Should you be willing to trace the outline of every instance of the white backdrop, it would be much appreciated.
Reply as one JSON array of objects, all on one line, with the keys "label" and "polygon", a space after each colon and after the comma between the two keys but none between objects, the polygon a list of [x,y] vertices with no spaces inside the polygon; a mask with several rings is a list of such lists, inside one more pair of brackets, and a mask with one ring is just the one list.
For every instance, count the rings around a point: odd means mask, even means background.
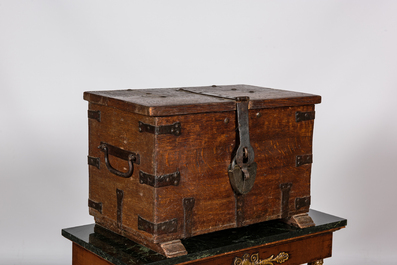
[{"label": "white backdrop", "polygon": [[397,84],[397,1],[216,1],[102,1],[0,1],[0,228],[0,264],[71,264],[71,242],[61,236],[61,229],[94,222],[88,214],[87,120],[87,104],[82,98],[83,91],[125,88],[149,88],[225,84],[249,84],[319,94],[324,100],[316,109],[312,182],[312,208],[347,218],[349,227],[335,233],[333,258],[326,260],[326,264],[395,264],[397,257],[396,247],[397,229],[395,225],[397,204],[395,199],[397,152],[396,88]]}]

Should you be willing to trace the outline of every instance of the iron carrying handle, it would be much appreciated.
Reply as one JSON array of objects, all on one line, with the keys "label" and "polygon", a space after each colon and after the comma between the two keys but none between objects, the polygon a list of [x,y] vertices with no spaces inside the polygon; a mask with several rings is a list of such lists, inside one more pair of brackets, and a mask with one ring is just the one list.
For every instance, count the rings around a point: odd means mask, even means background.
[{"label": "iron carrying handle", "polygon": [[[101,144],[98,148],[102,151],[104,152],[104,156],[105,162],[107,168],[111,173],[124,178],[128,178],[132,176],[134,168],[133,163],[139,164],[139,155],[122,149],[111,145],[106,143],[101,142]],[[127,161],[129,167],[127,172],[122,172],[112,167],[112,166],[109,161],[109,155],[112,155]]]}]

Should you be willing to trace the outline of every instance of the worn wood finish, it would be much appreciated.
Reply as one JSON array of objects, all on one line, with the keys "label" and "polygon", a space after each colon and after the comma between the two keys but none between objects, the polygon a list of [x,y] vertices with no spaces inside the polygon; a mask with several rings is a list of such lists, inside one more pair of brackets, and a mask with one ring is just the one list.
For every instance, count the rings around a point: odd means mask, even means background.
[{"label": "worn wood finish", "polygon": [[73,243],[72,250],[72,265],[109,265],[113,264],[105,260],[91,252],[78,245],[75,243]]},{"label": "worn wood finish", "polygon": [[[142,121],[150,124],[154,124],[154,118],[145,116],[138,115],[96,104],[89,103],[89,110],[99,110],[101,113],[101,122],[89,118],[89,155],[93,157],[99,157],[101,162],[99,169],[94,166],[89,166],[89,197],[93,202],[102,202],[102,214],[97,210],[90,208],[90,214],[94,216],[97,223],[102,225],[120,234],[129,233],[133,233],[137,238],[141,238],[137,225],[138,223],[138,214],[145,217],[145,219],[154,222],[154,199],[154,191],[152,187],[145,185],[139,185],[139,170],[150,172],[154,172],[154,134],[143,134],[138,132],[138,122]],[[134,165],[134,171],[131,177],[126,179],[115,175],[109,172],[104,163],[104,153],[97,149],[101,142],[105,142],[139,154],[142,158],[139,165]],[[123,202],[121,229],[117,223],[117,189],[124,191]],[[115,168],[121,171],[127,171],[127,162],[114,156],[109,156],[110,163]],[[145,240],[150,240],[151,236],[147,235]]]},{"label": "worn wood finish", "polygon": [[[282,252],[287,253],[289,257],[285,264],[292,265],[297,265],[324,259],[332,256],[332,233],[313,235],[312,237],[304,237],[299,239],[287,240],[270,244],[267,244],[234,252],[216,256],[210,258],[198,260],[194,262],[181,263],[185,264],[204,265],[208,264],[226,265],[235,264],[235,258],[242,258],[247,252],[250,256],[258,252],[260,260],[266,259],[273,255],[275,256]],[[274,264],[278,264],[276,261]]]},{"label": "worn wood finish", "polygon": [[[235,112],[202,114],[183,116],[164,117],[158,119],[158,124],[167,124],[178,120],[184,125],[183,133],[180,137],[174,138],[164,135],[157,136],[156,143],[156,168],[160,175],[179,168],[181,175],[181,180],[178,187],[173,186],[156,189],[156,222],[162,222],[173,216],[183,220],[183,209],[181,204],[184,197],[193,197],[197,200],[193,210],[194,227],[192,235],[201,234],[232,227],[236,227],[236,199],[230,184],[226,168],[231,162],[233,151],[236,147],[235,118]],[[251,142],[255,151],[255,160],[258,164],[258,171],[253,189],[244,198],[244,212],[243,225],[274,219],[281,218],[281,197],[282,193],[279,187],[280,183],[293,183],[290,191],[288,203],[289,207],[288,215],[295,214],[308,211],[309,205],[295,211],[295,198],[300,197],[310,196],[310,163],[296,168],[295,157],[299,154],[310,154],[312,150],[312,140],[313,120],[302,123],[295,122],[294,115],[297,110],[306,111],[313,110],[313,106],[300,106],[261,110],[259,118],[255,110],[250,111],[250,132]],[[177,223],[180,227],[177,231],[183,231],[183,223]],[[225,119],[230,120],[226,125]]]},{"label": "worn wood finish", "polygon": [[[202,113],[232,111],[236,109],[234,100],[216,97],[211,97],[203,95],[181,91],[182,88],[171,88],[169,89],[137,89],[121,90],[84,92],[84,99],[90,102],[123,110],[134,113],[150,116],[165,116]],[[209,93],[216,95],[222,95],[226,94],[230,97],[249,96],[250,100],[249,109],[257,109],[289,106],[310,105],[322,102],[320,96],[290,91],[267,88],[245,85],[228,85],[226,86],[198,87],[188,88],[186,89]]]},{"label": "worn wood finish", "polygon": [[[294,215],[307,212],[309,208],[309,203],[297,206],[296,200],[301,198],[303,202],[310,201],[310,183],[311,163],[297,166],[295,158],[299,155],[312,155],[313,119],[297,122],[295,116],[296,112],[314,112],[314,104],[320,102],[320,96],[248,86],[226,86],[222,88],[228,96],[241,95],[245,90],[253,100],[249,104],[249,120],[250,140],[255,152],[255,161],[258,165],[255,183],[251,191],[243,196],[236,196],[231,187],[227,170],[238,145],[238,136],[236,132],[236,106],[233,100],[168,89],[123,91],[85,92],[85,99],[90,101],[89,110],[100,112],[100,119],[89,118],[89,156],[100,159],[99,168],[94,165],[89,165],[90,185],[89,193],[90,205],[101,203],[101,211],[90,207],[90,214],[94,216],[97,223],[115,232],[128,237],[161,253],[165,253],[162,243],[169,241],[215,231]],[[140,165],[134,164],[134,172],[130,178],[123,178],[109,172],[104,163],[104,153],[97,148],[103,142],[140,155]],[[168,175],[177,172],[181,175],[178,185],[155,187],[139,182],[139,171],[155,176]],[[139,122],[156,126],[169,125],[179,121],[182,127],[180,135],[139,132]],[[128,170],[127,161],[111,156],[108,160],[113,167],[124,173]],[[147,230],[137,226],[139,218],[149,222]],[[169,229],[162,233],[163,225],[172,223],[176,228]],[[210,88],[195,88],[199,92],[208,92]],[[177,101],[176,95],[183,97]]]}]

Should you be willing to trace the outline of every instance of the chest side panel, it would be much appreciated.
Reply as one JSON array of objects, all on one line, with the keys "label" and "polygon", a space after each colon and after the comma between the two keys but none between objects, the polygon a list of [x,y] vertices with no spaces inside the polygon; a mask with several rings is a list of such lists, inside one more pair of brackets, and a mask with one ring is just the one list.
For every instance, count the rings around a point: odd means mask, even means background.
[{"label": "chest side panel", "polygon": [[251,142],[255,151],[255,160],[257,161],[258,167],[255,183],[252,189],[244,198],[244,225],[279,218],[284,218],[300,212],[307,212],[309,208],[309,204],[296,207],[296,198],[310,198],[310,183],[311,163],[307,163],[297,166],[297,157],[302,156],[308,156],[312,155],[312,145],[314,120],[308,120],[300,122],[296,122],[296,112],[310,112],[314,111],[314,105],[305,106],[264,109],[255,113],[250,113],[250,134]]},{"label": "chest side panel", "polygon": [[[97,159],[99,162],[98,166],[90,164],[89,169],[89,200],[101,204],[101,211],[94,207],[90,207],[90,214],[93,215],[98,223],[121,233],[121,228],[127,230],[138,230],[137,226],[138,222],[138,213],[146,219],[153,221],[154,215],[154,192],[151,187],[139,185],[139,171],[142,170],[149,172],[154,171],[153,159],[154,153],[154,134],[139,134],[138,125],[139,121],[150,123],[154,123],[154,118],[127,112],[101,105],[89,103],[89,110],[100,114],[100,120],[89,118],[89,159]],[[133,163],[133,174],[129,177],[121,177],[111,172],[108,168],[105,162],[106,153],[102,150],[98,148],[103,143],[113,146],[114,151],[107,154],[109,164],[114,170],[124,173],[130,169],[128,163],[123,157],[119,158],[116,154],[121,153],[125,150],[139,155],[139,162]]]},{"label": "chest side panel", "polygon": [[[155,218],[160,222],[172,218],[178,218],[178,231],[183,234],[194,235],[237,226],[237,210],[243,211],[243,225],[273,219],[280,218],[285,210],[289,216],[295,212],[295,197],[305,197],[310,196],[310,163],[296,167],[296,156],[303,154],[312,154],[312,144],[313,120],[297,122],[295,116],[297,111],[305,112],[314,110],[314,105],[304,106],[276,108],[249,111],[251,144],[255,152],[255,160],[258,165],[255,183],[251,191],[242,198],[238,199],[231,187],[227,169],[234,155],[238,141],[235,112],[211,113],[165,117],[158,118],[158,124],[171,124],[175,122],[180,122],[182,129],[181,135],[177,137],[162,135],[156,136],[156,174],[165,174],[171,171],[180,170],[180,181],[178,186],[161,187],[156,190]],[[282,191],[279,185],[284,183],[292,183],[287,200],[282,210]],[[183,204],[187,198],[194,198],[194,204],[192,208],[192,214],[187,214]],[[190,232],[184,228],[185,222],[189,221]],[[307,211],[308,207],[304,206],[300,211]],[[243,200],[242,208],[237,205]],[[191,219],[186,221],[187,216]]]},{"label": "chest side panel", "polygon": [[[198,231],[204,229],[208,231],[212,231],[234,227],[235,220],[234,207],[234,194],[230,187],[227,175],[227,168],[231,158],[231,154],[235,146],[235,112],[225,112],[223,113],[210,113],[159,118],[159,124],[165,124],[177,121],[181,122],[182,132],[179,137],[158,136],[156,140],[156,169],[159,174],[178,169],[181,177],[179,185],[166,187],[157,189],[156,204],[156,216],[160,221],[174,216],[180,220],[178,229],[182,237],[192,235]],[[188,213],[183,202],[190,198],[194,198],[194,204],[191,210],[192,214]],[[185,222],[190,222],[191,231],[185,231]]]}]

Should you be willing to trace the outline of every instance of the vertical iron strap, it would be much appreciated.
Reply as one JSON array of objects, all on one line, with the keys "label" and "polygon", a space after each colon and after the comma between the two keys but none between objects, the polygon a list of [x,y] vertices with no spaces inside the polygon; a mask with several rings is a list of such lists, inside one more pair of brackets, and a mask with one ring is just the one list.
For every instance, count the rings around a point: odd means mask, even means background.
[{"label": "vertical iron strap", "polygon": [[123,209],[123,200],[124,194],[123,190],[117,189],[116,188],[117,200],[117,224],[118,228],[122,229],[122,225]]},{"label": "vertical iron strap", "polygon": [[184,237],[186,238],[191,237],[192,233],[193,223],[193,208],[195,204],[195,198],[185,198],[183,199],[184,217]]},{"label": "vertical iron strap", "polygon": [[239,227],[243,226],[244,216],[244,209],[245,195],[239,195],[235,194],[236,212],[235,216],[236,218],[236,226]]},{"label": "vertical iron strap", "polygon": [[281,218],[287,218],[289,214],[289,204],[290,192],[292,185],[292,183],[282,183],[281,185],[280,183],[281,195]]}]

